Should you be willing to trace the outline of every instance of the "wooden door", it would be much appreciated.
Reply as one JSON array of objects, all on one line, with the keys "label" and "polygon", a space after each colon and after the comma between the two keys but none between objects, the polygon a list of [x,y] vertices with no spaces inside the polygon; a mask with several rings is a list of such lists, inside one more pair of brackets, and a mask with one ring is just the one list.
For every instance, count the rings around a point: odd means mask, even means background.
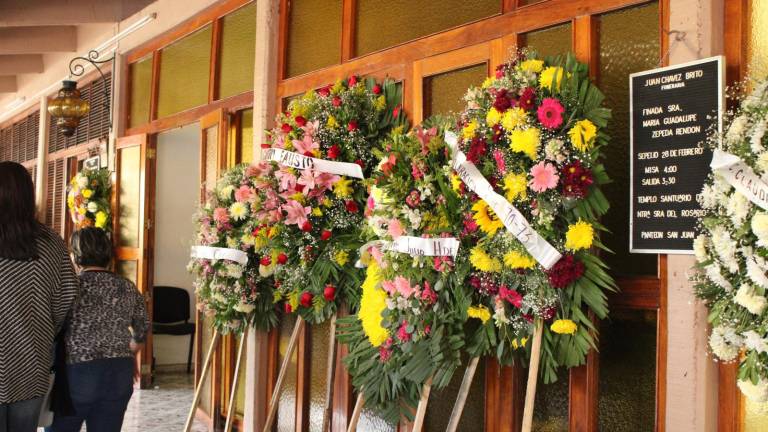
[{"label": "wooden door", "polygon": [[[147,310],[151,321],[152,315],[152,283],[154,199],[155,147],[154,142],[145,134],[140,134],[118,138],[116,144],[116,171],[114,180],[113,211],[113,239],[115,246],[115,271],[133,282],[144,297]],[[141,388],[148,388],[151,383],[151,366],[153,355],[151,328],[148,333],[144,348],[138,357],[141,367]]]}]

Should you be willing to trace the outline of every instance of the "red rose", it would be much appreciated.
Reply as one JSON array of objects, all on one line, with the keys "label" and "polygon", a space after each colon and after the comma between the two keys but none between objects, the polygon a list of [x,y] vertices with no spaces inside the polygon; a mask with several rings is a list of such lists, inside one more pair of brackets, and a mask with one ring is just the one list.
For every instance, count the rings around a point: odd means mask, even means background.
[{"label": "red rose", "polygon": [[310,232],[312,229],[312,225],[310,221],[306,221],[302,224],[301,229],[302,231],[306,232]]},{"label": "red rose", "polygon": [[338,107],[341,106],[342,102],[341,98],[338,96],[334,96],[332,99],[332,104],[334,107]]},{"label": "red rose", "polygon": [[359,210],[358,206],[353,200],[349,200],[345,202],[345,204],[346,210],[351,213],[357,213]]},{"label": "red rose", "polygon": [[288,132],[289,134],[292,130],[292,127],[287,123],[283,123],[281,127],[282,131],[287,134]]},{"label": "red rose", "polygon": [[284,303],[284,310],[286,314],[288,314],[292,313],[292,308],[290,304],[288,303]]},{"label": "red rose", "polygon": [[323,230],[321,234],[321,240],[326,241],[331,238],[332,232],[329,230]]},{"label": "red rose", "polygon": [[304,307],[310,307],[312,303],[313,297],[312,293],[307,292],[303,292],[300,297],[300,304]]},{"label": "red rose", "polygon": [[329,148],[327,153],[327,157],[331,159],[335,159],[339,157],[340,155],[340,148],[338,145],[334,144]]},{"label": "red rose", "polygon": [[294,189],[298,192],[303,192],[304,188],[305,190],[305,186],[306,185],[297,183],[294,187]]},{"label": "red rose", "polygon": [[393,110],[392,114],[395,118],[399,116],[401,108],[400,104],[399,106],[398,104]]},{"label": "red rose", "polygon": [[326,285],[324,289],[323,295],[326,300],[330,302],[331,301],[333,301],[335,297],[336,289],[333,285]]},{"label": "red rose", "polygon": [[262,257],[260,261],[260,264],[264,266],[269,266],[271,263],[271,258],[268,256],[266,255]]},{"label": "red rose", "polygon": [[353,75],[349,77],[348,81],[348,85],[351,87],[357,84],[358,80],[356,76],[354,75]]},{"label": "red rose", "polygon": [[372,92],[376,95],[379,95],[382,91],[381,85],[377,84],[372,88]]},{"label": "red rose", "polygon": [[261,148],[265,148],[266,149],[271,148],[271,145],[268,143],[262,143],[261,146]]},{"label": "red rose", "polygon": [[282,264],[280,265],[286,264],[286,263],[288,260],[288,256],[284,253],[281,252],[278,256],[277,259],[278,264]]},{"label": "red rose", "polygon": [[348,124],[347,127],[348,131],[352,132],[358,129],[358,124],[355,120],[351,120]]},{"label": "red rose", "polygon": [[327,97],[330,93],[330,86],[325,86],[318,89],[317,92],[320,96]]},{"label": "red rose", "polygon": [[296,118],[295,116],[295,121],[298,126],[301,127],[305,126],[307,121],[303,116],[297,116]]}]

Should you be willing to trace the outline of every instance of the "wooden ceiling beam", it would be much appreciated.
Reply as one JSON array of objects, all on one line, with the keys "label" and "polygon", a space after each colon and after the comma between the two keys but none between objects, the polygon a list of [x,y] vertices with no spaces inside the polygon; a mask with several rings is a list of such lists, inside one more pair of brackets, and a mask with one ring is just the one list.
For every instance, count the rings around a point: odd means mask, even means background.
[{"label": "wooden ceiling beam", "polygon": [[44,70],[43,56],[40,54],[20,54],[16,55],[0,55],[0,76],[5,75],[10,75],[34,73],[42,73]]},{"label": "wooden ceiling beam", "polygon": [[0,27],[0,55],[7,54],[36,54],[52,52],[76,52],[77,44],[76,26],[30,26],[28,27]]}]

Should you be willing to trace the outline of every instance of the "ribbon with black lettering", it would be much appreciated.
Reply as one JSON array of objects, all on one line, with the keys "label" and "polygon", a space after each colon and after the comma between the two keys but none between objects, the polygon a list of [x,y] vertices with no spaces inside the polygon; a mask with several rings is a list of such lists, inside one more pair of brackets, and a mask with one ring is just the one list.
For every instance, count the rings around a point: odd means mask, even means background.
[{"label": "ribbon with black lettering", "polygon": [[737,156],[723,151],[719,149],[715,149],[710,166],[714,172],[720,175],[738,191],[744,195],[752,202],[765,210],[768,210],[768,185],[742,160]]},{"label": "ribbon with black lettering", "polygon": [[465,154],[458,149],[458,137],[453,132],[447,131],[445,135],[445,140],[453,152],[452,167],[465,184],[490,206],[509,232],[515,236],[523,245],[531,256],[544,268],[548,270],[561,258],[561,254],[532,228],[520,211],[518,210],[502,196],[496,193],[491,185],[483,176],[474,164],[468,161]]},{"label": "ribbon with black lettering", "polygon": [[362,169],[358,164],[345,162],[332,161],[305,156],[298,153],[276,148],[271,148],[263,150],[262,159],[276,162],[282,165],[302,170],[307,169],[312,169],[321,172],[351,177],[355,178],[364,179]]},{"label": "ribbon with black lettering", "polygon": [[[426,256],[430,257],[447,256],[455,258],[460,247],[460,243],[458,239],[451,237],[428,238],[409,236],[401,236],[392,241],[378,240],[371,241],[363,245],[359,250],[359,256],[362,258],[373,247],[379,247],[385,251],[394,251],[400,253],[408,254],[412,256]],[[360,259],[355,265],[360,268],[365,266]]]},{"label": "ribbon with black lettering", "polygon": [[248,256],[246,252],[237,249],[223,248],[207,246],[192,246],[191,251],[191,258],[215,260],[226,260],[236,262],[242,265],[246,265],[248,261]]}]

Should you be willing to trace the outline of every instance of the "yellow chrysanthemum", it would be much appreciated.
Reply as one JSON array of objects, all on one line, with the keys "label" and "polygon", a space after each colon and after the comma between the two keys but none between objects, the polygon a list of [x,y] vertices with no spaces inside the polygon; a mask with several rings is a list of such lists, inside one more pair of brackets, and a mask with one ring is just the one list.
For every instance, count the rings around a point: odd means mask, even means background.
[{"label": "yellow chrysanthemum", "polygon": [[470,318],[475,318],[480,320],[484,324],[491,318],[491,314],[487,307],[483,305],[477,306],[471,306],[467,308],[467,313]]},{"label": "yellow chrysanthemum", "polygon": [[540,131],[536,128],[529,128],[525,129],[514,129],[510,135],[510,147],[512,151],[524,153],[532,160],[537,160],[537,155],[540,144]]},{"label": "yellow chrysanthemum", "polygon": [[235,202],[230,206],[229,211],[230,215],[234,221],[238,221],[244,219],[248,214],[248,208],[246,204],[241,202]]},{"label": "yellow chrysanthemum", "polygon": [[257,243],[257,239],[252,233],[246,232],[246,233],[242,235],[240,240],[243,245],[249,246],[253,246]]},{"label": "yellow chrysanthemum", "polygon": [[532,59],[524,61],[519,65],[521,69],[526,72],[538,73],[542,70],[544,62],[541,60]]},{"label": "yellow chrysanthemum", "polygon": [[576,223],[570,225],[566,234],[565,248],[574,251],[582,249],[586,249],[592,246],[594,234],[594,229],[592,225],[587,222],[580,220]]},{"label": "yellow chrysanthemum", "polygon": [[331,94],[338,94],[344,90],[344,86],[342,80],[341,81],[340,79],[335,82],[330,91]]},{"label": "yellow chrysanthemum", "polygon": [[322,205],[325,207],[331,207],[333,203],[331,199],[327,197],[325,197],[322,202]]},{"label": "yellow chrysanthemum", "polygon": [[67,202],[68,208],[73,209],[74,207],[74,196],[71,192],[69,195],[68,193]]},{"label": "yellow chrysanthemum", "polygon": [[491,108],[488,112],[486,116],[486,123],[491,127],[497,124],[501,121],[502,115],[499,111],[494,108]]},{"label": "yellow chrysanthemum", "polygon": [[526,111],[518,107],[513,108],[509,109],[505,112],[501,121],[502,126],[508,131],[514,130],[514,129],[519,127],[525,125],[527,121],[527,115]]},{"label": "yellow chrysanthemum", "polygon": [[386,308],[386,301],[387,295],[380,287],[382,276],[380,269],[375,261],[371,261],[366,273],[366,278],[362,285],[362,295],[358,314],[358,318],[361,322],[363,330],[372,346],[377,347],[386,341],[389,336],[388,330],[381,325],[382,317],[382,313]]},{"label": "yellow chrysanthemum", "polygon": [[570,141],[574,148],[581,151],[586,151],[592,148],[597,132],[597,127],[589,120],[585,119],[577,122],[569,131]]},{"label": "yellow chrysanthemum", "polygon": [[326,124],[327,127],[332,129],[338,127],[338,124],[334,116],[330,115],[332,116],[329,116]]},{"label": "yellow chrysanthemum", "polygon": [[555,90],[559,90],[563,80],[564,74],[564,69],[560,67],[554,67],[550,66],[543,70],[539,78],[539,86],[542,88],[546,88],[553,91],[553,85],[555,85]]},{"label": "yellow chrysanthemum", "polygon": [[535,267],[536,261],[532,258],[526,254],[521,253],[517,251],[510,251],[504,255],[504,264],[509,267],[513,269],[529,269]]},{"label": "yellow chrysanthemum", "polygon": [[380,111],[386,108],[386,99],[384,95],[380,95],[376,100],[374,106],[374,108],[378,111]]},{"label": "yellow chrysanthemum", "polygon": [[528,181],[526,172],[520,173],[510,173],[504,177],[504,183],[503,187],[506,192],[506,200],[513,201],[520,199],[525,199],[527,196],[527,185]]},{"label": "yellow chrysanthemum", "polygon": [[484,200],[479,200],[473,204],[472,209],[474,213],[473,217],[481,230],[492,236],[503,226],[502,222]]},{"label": "yellow chrysanthemum", "polygon": [[333,185],[333,192],[336,197],[341,198],[345,198],[351,196],[353,190],[351,186],[353,182],[347,178],[343,176]]},{"label": "yellow chrysanthemum", "polygon": [[511,344],[514,349],[523,348],[524,348],[527,342],[528,338],[522,338],[520,339],[513,339],[511,343]]},{"label": "yellow chrysanthemum", "polygon": [[463,138],[468,140],[474,137],[478,124],[477,120],[474,119],[468,123],[462,130],[462,132]]},{"label": "yellow chrysanthemum", "polygon": [[323,215],[323,211],[318,207],[313,207],[312,210],[312,215],[318,217],[324,216]]},{"label": "yellow chrysanthemum", "polygon": [[462,182],[462,181],[458,175],[454,174],[452,174],[450,178],[452,189],[457,192],[460,190],[460,186]]},{"label": "yellow chrysanthemum", "polygon": [[83,197],[87,199],[91,198],[94,192],[90,189],[83,189],[81,193]]},{"label": "yellow chrysanthemum", "polygon": [[554,321],[550,327],[551,331],[558,334],[572,334],[576,332],[577,328],[576,323],[569,319],[561,319]]},{"label": "yellow chrysanthemum", "polygon": [[94,225],[98,228],[100,228],[104,229],[106,225],[107,219],[107,213],[103,211],[98,211],[95,217],[95,221]]},{"label": "yellow chrysanthemum", "polygon": [[481,86],[484,89],[489,87],[494,83],[495,79],[494,77],[487,77],[483,82]]},{"label": "yellow chrysanthemum", "polygon": [[343,266],[348,262],[349,254],[346,250],[341,250],[336,252],[334,256],[334,260],[339,266]]},{"label": "yellow chrysanthemum", "polygon": [[306,202],[306,198],[304,194],[300,192],[296,192],[290,196],[291,199],[303,204]]},{"label": "yellow chrysanthemum", "polygon": [[299,295],[298,291],[294,291],[289,294],[288,298],[288,302],[291,307],[292,310],[296,310],[298,308],[299,302]]},{"label": "yellow chrysanthemum", "polygon": [[77,212],[81,215],[85,215],[87,211],[87,210],[84,206],[81,206],[77,207]]},{"label": "yellow chrysanthemum", "polygon": [[497,272],[501,271],[501,264],[499,260],[489,255],[483,250],[477,246],[470,250],[470,262],[475,269],[485,272]]}]

